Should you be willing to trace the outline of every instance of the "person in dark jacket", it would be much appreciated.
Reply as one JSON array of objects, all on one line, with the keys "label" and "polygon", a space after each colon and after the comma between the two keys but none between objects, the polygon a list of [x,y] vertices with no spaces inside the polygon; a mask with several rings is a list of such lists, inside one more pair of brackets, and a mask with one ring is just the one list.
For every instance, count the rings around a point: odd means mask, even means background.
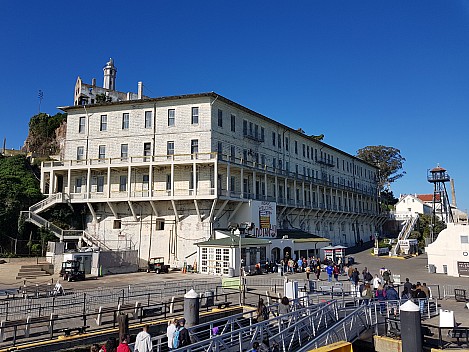
[{"label": "person in dark jacket", "polygon": [[188,330],[185,327],[186,320],[183,318],[181,319],[180,319],[178,323],[179,327],[178,326],[179,332],[179,344],[178,348],[181,347],[190,345],[191,342]]},{"label": "person in dark jacket", "polygon": [[397,316],[398,312],[398,305],[399,297],[398,293],[395,289],[392,285],[387,286],[386,291],[386,300],[388,300],[388,311],[390,315],[394,315]]}]

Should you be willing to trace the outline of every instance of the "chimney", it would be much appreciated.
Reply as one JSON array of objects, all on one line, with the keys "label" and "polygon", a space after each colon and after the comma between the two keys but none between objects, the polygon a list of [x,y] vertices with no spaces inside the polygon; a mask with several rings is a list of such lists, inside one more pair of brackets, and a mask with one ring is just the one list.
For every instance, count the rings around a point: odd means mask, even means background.
[{"label": "chimney", "polygon": [[95,87],[96,85],[96,78],[92,78],[92,86]]},{"label": "chimney", "polygon": [[131,92],[127,92],[127,99],[125,100],[130,101],[131,99],[132,93]]},{"label": "chimney", "polygon": [[142,99],[143,95],[143,82],[139,81],[141,82],[138,82],[138,95],[137,99]]},{"label": "chimney", "polygon": [[454,179],[452,177],[450,180],[451,192],[452,196],[451,207],[456,208],[457,208],[456,200],[456,196],[454,183]]}]

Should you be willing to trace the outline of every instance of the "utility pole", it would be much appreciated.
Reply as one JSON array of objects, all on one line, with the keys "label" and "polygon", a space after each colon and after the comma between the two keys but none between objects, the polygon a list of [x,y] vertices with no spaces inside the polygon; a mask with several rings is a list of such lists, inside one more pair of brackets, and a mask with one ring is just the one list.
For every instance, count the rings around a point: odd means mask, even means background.
[{"label": "utility pole", "polygon": [[39,104],[38,109],[38,115],[41,111],[41,105],[44,95],[42,90],[39,90],[38,93]]}]

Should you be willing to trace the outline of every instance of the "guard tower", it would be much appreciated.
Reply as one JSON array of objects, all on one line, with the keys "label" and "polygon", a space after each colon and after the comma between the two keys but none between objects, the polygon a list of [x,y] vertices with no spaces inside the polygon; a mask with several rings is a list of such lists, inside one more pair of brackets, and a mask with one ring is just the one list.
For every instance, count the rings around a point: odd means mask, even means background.
[{"label": "guard tower", "polygon": [[434,189],[432,201],[432,238],[433,236],[433,228],[436,222],[436,217],[439,216],[441,220],[446,223],[453,222],[453,217],[450,205],[448,194],[446,189],[445,182],[450,182],[450,177],[444,168],[443,168],[438,165],[429,171],[427,177],[428,182],[434,184]]},{"label": "guard tower", "polygon": [[115,85],[117,69],[114,65],[114,63],[112,58],[110,58],[108,62],[106,64],[103,69],[104,75],[104,79],[103,88],[115,91]]}]

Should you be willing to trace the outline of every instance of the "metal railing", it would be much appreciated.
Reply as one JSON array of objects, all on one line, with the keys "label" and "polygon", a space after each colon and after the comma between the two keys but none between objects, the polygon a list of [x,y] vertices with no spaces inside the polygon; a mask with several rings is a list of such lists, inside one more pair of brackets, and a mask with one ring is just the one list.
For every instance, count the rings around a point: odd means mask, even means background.
[{"label": "metal railing", "polygon": [[63,202],[65,198],[63,197],[63,193],[58,193],[50,195],[48,197],[33,205],[29,207],[29,211],[34,213],[42,211],[55,204],[59,202]]}]

